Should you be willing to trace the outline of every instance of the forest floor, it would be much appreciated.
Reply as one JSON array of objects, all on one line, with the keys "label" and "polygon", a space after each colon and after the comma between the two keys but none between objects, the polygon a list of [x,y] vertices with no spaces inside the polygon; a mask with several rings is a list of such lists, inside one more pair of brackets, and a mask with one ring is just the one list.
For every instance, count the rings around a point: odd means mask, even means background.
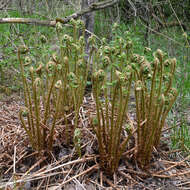
[{"label": "forest floor", "polygon": [[[190,155],[185,154],[180,150],[171,150],[170,146],[170,127],[166,126],[164,130],[159,149],[153,152],[150,168],[143,172],[134,161],[135,149],[134,141],[130,142],[128,147],[121,160],[118,171],[112,176],[108,176],[99,169],[98,159],[98,150],[96,138],[90,125],[89,117],[89,113],[95,113],[95,104],[90,93],[86,96],[81,108],[79,125],[81,129],[83,138],[81,146],[82,155],[79,159],[72,142],[71,144],[72,139],[65,137],[64,128],[60,119],[56,128],[55,141],[53,151],[48,154],[41,152],[39,153],[32,150],[29,144],[28,138],[18,118],[19,111],[23,104],[23,100],[19,94],[13,94],[8,97],[4,97],[0,102],[0,185],[0,189],[7,189],[5,190],[18,189],[26,190],[33,189],[46,189],[50,190],[61,189],[69,190],[118,189],[123,189],[140,190],[145,189],[150,190],[165,190],[190,189],[190,163],[189,161]],[[134,115],[132,111],[128,117],[135,124]],[[71,125],[69,138],[73,135],[72,125]]]},{"label": "forest floor", "polygon": [[[13,83],[9,80],[16,73],[20,73],[12,67],[10,73],[5,75],[6,87],[0,85],[0,190],[30,190],[34,189],[39,190],[104,190],[104,189],[131,190],[190,190],[190,152],[185,153],[180,149],[171,149],[171,127],[166,125],[163,131],[160,146],[157,150],[154,149],[150,166],[146,171],[141,170],[138,165],[134,160],[136,149],[135,143],[136,139],[135,137],[130,141],[128,146],[120,161],[118,171],[112,176],[105,174],[99,167],[98,146],[96,137],[90,124],[89,116],[91,112],[95,114],[95,104],[91,93],[87,94],[80,110],[80,115],[79,126],[83,136],[81,144],[82,155],[80,159],[72,143],[73,130],[73,126],[71,121],[69,135],[65,136],[65,127],[61,119],[57,122],[53,152],[36,152],[32,150],[26,133],[22,126],[18,116],[20,109],[24,104],[23,95],[18,93],[16,89],[11,89],[7,86],[19,87],[23,85],[17,80]],[[134,112],[130,108],[129,121],[136,125]],[[189,107],[187,118],[190,124],[190,105]],[[154,37],[156,45],[156,40],[160,45],[160,40]],[[72,119],[73,113],[67,117]],[[0,60],[3,57],[0,50]],[[34,37],[29,33],[30,39]],[[133,101],[130,106],[134,108]],[[0,72],[0,79],[2,77]],[[173,51],[173,46],[171,46]]]}]

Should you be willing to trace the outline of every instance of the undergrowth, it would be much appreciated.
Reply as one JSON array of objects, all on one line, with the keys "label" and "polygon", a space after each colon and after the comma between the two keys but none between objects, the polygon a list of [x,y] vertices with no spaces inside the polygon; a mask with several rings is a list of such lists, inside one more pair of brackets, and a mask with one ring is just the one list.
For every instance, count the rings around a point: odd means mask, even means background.
[{"label": "undergrowth", "polygon": [[[178,89],[179,94],[175,104],[169,114],[170,117],[167,119],[169,123],[173,128],[171,131],[171,148],[182,148],[185,152],[190,149],[189,132],[188,127],[189,129],[190,121],[189,115],[190,111],[189,107],[190,103],[190,95],[189,91],[190,83],[190,65],[189,50],[190,52],[189,44],[189,40],[190,40],[188,31],[181,31],[178,27],[166,28],[162,29],[162,31],[154,33],[152,31],[149,35],[147,40],[145,40],[145,34],[147,29],[137,18],[136,24],[132,24],[126,25],[122,23],[119,24],[120,32],[117,34],[121,37],[126,30],[130,31],[130,36],[133,41],[134,47],[134,53],[141,55],[143,55],[143,51],[146,55],[146,59],[149,61],[153,61],[154,57],[151,52],[157,49],[162,49],[165,53],[165,58],[173,57],[177,57],[176,70],[174,77],[173,86]],[[144,44],[149,44],[148,50],[150,47],[152,51],[147,51],[147,48],[143,48]]]},{"label": "undergrowth", "polygon": [[[31,66],[32,62],[30,56],[26,56],[29,51],[28,47],[24,46],[19,47],[18,52],[18,59],[19,59],[24,89],[25,105],[26,107],[21,110],[20,115],[20,119],[25,130],[28,136],[33,149],[40,151],[45,150],[51,151],[52,149],[56,124],[58,118],[63,118],[65,126],[65,136],[68,137],[68,120],[65,115],[74,112],[74,127],[77,131],[80,106],[83,100],[84,92],[86,84],[89,67],[85,60],[85,55],[84,36],[79,36],[79,29],[84,31],[84,24],[80,21],[72,20],[71,24],[73,25],[73,37],[66,34],[61,35],[62,26],[57,22],[56,30],[60,46],[60,50],[59,55],[53,54],[48,62],[39,62],[35,67]],[[43,35],[41,39],[43,43],[46,43],[46,39]],[[23,120],[25,115],[27,117],[27,121]],[[29,72],[25,67],[29,67],[30,65]],[[24,58],[20,56],[24,54]],[[28,77],[30,77],[30,81],[28,81]],[[76,141],[76,134],[75,136],[75,143]]]},{"label": "undergrowth", "polygon": [[[21,46],[18,50],[18,57],[20,65],[24,89],[25,103],[25,107],[20,112],[20,118],[22,125],[28,136],[33,149],[39,151],[51,151],[55,138],[56,120],[63,117],[66,130],[66,134],[68,130],[68,120],[65,115],[74,112],[74,129],[73,142],[80,157],[81,155],[80,145],[81,137],[78,122],[80,107],[82,103],[89,72],[90,73],[92,82],[92,90],[96,105],[96,115],[92,120],[92,126],[97,137],[100,160],[100,167],[109,174],[113,174],[117,169],[122,155],[126,148],[127,144],[134,133],[137,133],[137,153],[134,155],[141,168],[147,167],[150,163],[152,155],[153,147],[158,147],[166,118],[177,97],[177,91],[173,86],[174,77],[176,65],[176,59],[165,59],[164,53],[159,49],[153,54],[154,60],[151,62],[144,57],[134,53],[133,48],[133,42],[130,37],[130,33],[126,31],[123,38],[118,35],[118,25],[115,23],[112,29],[113,34],[112,41],[108,43],[104,38],[100,45],[93,34],[88,41],[90,48],[88,59],[85,53],[85,42],[84,38],[85,30],[84,24],[81,20],[76,21],[72,19],[70,23],[72,26],[72,36],[62,33],[62,25],[57,23],[56,28],[57,38],[59,42],[60,49],[58,55],[53,54],[48,62],[39,62],[36,67],[30,66],[28,76],[25,68],[32,64],[31,58],[27,55],[29,48],[25,46]],[[127,117],[127,112],[130,93],[135,90],[136,112],[137,128],[133,129]],[[48,40],[42,35],[40,38],[42,45]],[[152,50],[145,48],[147,53]],[[127,136],[123,136],[124,132],[127,132]],[[45,55],[47,60],[49,55]]]},{"label": "undergrowth", "polygon": [[[84,39],[79,37],[78,27],[82,27],[81,23],[76,24],[74,20],[70,23],[73,27],[66,27],[62,29],[58,27],[56,31],[57,35],[52,38],[52,33],[56,33],[53,28],[44,28],[36,26],[29,26],[15,24],[10,27],[4,25],[0,28],[1,32],[1,40],[3,55],[7,56],[0,60],[1,65],[0,70],[2,90],[8,75],[6,73],[8,68],[14,68],[18,73],[15,80],[20,77],[18,72],[19,64],[15,52],[19,43],[28,48],[27,55],[20,55],[20,61],[24,66],[23,79],[25,91],[25,96],[29,98],[25,101],[26,107],[21,112],[20,117],[32,144],[33,148],[37,150],[43,149],[47,149],[51,150],[53,141],[54,131],[54,124],[59,117],[63,117],[67,127],[69,122],[64,115],[75,110],[74,125],[76,129],[73,141],[80,156],[80,131],[77,127],[79,110],[83,97],[86,84],[88,71],[92,69],[93,81],[93,93],[96,101],[97,117],[93,119],[93,125],[98,141],[100,150],[99,153],[106,156],[102,156],[102,167],[112,172],[117,168],[123,149],[117,149],[122,146],[122,141],[127,143],[128,139],[123,139],[122,133],[125,127],[130,138],[132,132],[126,118],[128,95],[134,90],[133,86],[135,86],[138,133],[139,149],[141,153],[137,153],[136,157],[143,167],[150,162],[152,147],[158,145],[163,124],[168,113],[172,117],[170,125],[173,125],[172,143],[173,147],[187,147],[189,150],[189,125],[185,111],[189,105],[189,74],[190,70],[189,65],[189,46],[187,42],[188,36],[181,36],[177,30],[170,34],[172,40],[167,43],[163,38],[155,34],[149,36],[150,47],[143,47],[145,43],[142,28],[138,22],[135,26],[129,24],[128,26],[121,23],[114,26],[115,28],[106,39],[96,41],[94,35],[88,40],[91,47],[90,55],[90,59],[87,61],[84,49],[85,44]],[[168,87],[167,93],[162,96],[165,86],[159,90],[158,86],[160,68],[157,72],[153,66],[158,62],[158,65],[162,64],[157,54],[151,53],[158,48],[169,51],[162,56],[172,64],[176,61],[167,58],[177,56],[179,59],[176,64],[176,72],[171,72],[172,76],[169,75],[169,70],[167,70],[166,82],[171,81],[170,77],[173,77],[171,84],[179,90],[179,95],[172,111],[169,109],[175,100],[171,98],[176,96],[176,91]],[[146,62],[147,69],[146,80],[143,79],[141,69],[131,64],[134,53],[137,54],[136,58],[140,58],[146,54],[145,58],[141,59],[142,63]],[[140,136],[146,132],[141,132],[142,126],[146,126],[150,136],[150,143],[155,138],[153,134],[157,134],[157,139],[155,144],[141,144],[142,139],[148,136]],[[151,117],[162,115],[161,111],[163,114],[160,124],[153,125],[150,132],[151,121]],[[41,119],[46,117],[55,119],[47,129],[46,121],[41,123]],[[110,122],[113,130],[114,126],[116,131],[114,138],[104,136],[111,133],[109,126]],[[101,143],[112,146],[114,147],[110,153]],[[98,28],[98,23],[97,21],[95,31],[103,36],[103,31]],[[22,89],[22,86],[18,82],[11,87],[17,89]],[[17,12],[10,12],[10,16],[19,16]],[[130,85],[130,76],[124,75],[129,72],[133,77]],[[41,138],[44,134],[48,134],[50,138]],[[87,62],[93,63],[91,68],[86,65]],[[127,45],[133,46],[127,53]],[[102,21],[102,26],[106,31],[110,27],[105,27]],[[53,80],[53,74],[57,69],[55,80]],[[111,161],[108,165],[104,165],[109,158]],[[32,142],[37,133],[38,140]],[[21,35],[21,38],[15,38],[14,35]],[[157,97],[151,96],[151,94],[156,94],[159,92]],[[73,32],[73,37],[66,34]],[[23,118],[28,117],[28,124]],[[147,101],[150,105],[142,105]],[[59,93],[64,98],[59,99]],[[103,78],[99,81],[100,73]],[[150,86],[155,82],[156,87]],[[163,101],[170,104],[165,106]],[[112,142],[115,137],[119,140]],[[177,45],[176,41],[180,41],[180,45]],[[156,108],[157,112],[150,112]],[[132,86],[129,93],[128,87]],[[39,127],[44,132],[39,132]],[[117,154],[117,159],[112,157]],[[116,99],[113,104],[114,95]],[[50,107],[50,100],[53,108]],[[51,141],[45,144],[46,140]],[[128,81],[123,82],[124,78]],[[45,113],[42,112],[45,107]],[[131,57],[129,61],[129,53]],[[146,155],[142,156],[146,151]],[[11,43],[11,46],[6,47]],[[6,86],[5,91],[8,91]],[[170,99],[167,97],[170,94]]]}]

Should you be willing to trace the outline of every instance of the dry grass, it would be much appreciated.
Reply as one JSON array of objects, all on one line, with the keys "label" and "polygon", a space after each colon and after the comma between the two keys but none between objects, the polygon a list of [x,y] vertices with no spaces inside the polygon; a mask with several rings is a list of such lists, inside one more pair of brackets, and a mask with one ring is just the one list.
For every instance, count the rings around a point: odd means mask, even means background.
[{"label": "dry grass", "polygon": [[[95,114],[95,103],[91,94],[86,96],[80,109],[80,119],[79,126],[84,137],[81,145],[82,153],[82,157],[79,159],[73,145],[66,146],[64,139],[64,136],[61,136],[61,131],[65,130],[60,120],[56,129],[57,133],[54,143],[54,148],[50,155],[41,152],[41,154],[33,151],[29,148],[29,144],[27,136],[24,130],[21,126],[18,117],[19,110],[22,105],[22,101],[20,100],[15,101],[14,98],[4,101],[0,103],[0,161],[0,189],[13,189],[13,187],[23,189],[48,189],[52,190],[53,189],[104,189],[108,188],[113,189],[160,189],[169,188],[168,184],[173,189],[189,189],[190,185],[189,181],[190,177],[189,155],[185,159],[180,152],[173,153],[172,151],[168,151],[168,146],[165,145],[158,150],[154,150],[150,168],[146,172],[139,169],[135,162],[133,160],[136,149],[135,145],[136,137],[134,137],[125,153],[124,153],[117,172],[111,177],[104,174],[99,168],[97,141],[94,133],[88,119],[90,114]],[[134,118],[130,116],[129,118],[133,125],[136,126]],[[177,155],[172,158],[172,156]]]}]

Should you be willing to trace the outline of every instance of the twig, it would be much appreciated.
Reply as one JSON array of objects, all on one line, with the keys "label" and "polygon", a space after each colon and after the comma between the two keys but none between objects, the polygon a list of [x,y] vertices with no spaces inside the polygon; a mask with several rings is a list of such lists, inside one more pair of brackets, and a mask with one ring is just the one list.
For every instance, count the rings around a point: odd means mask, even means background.
[{"label": "twig", "polygon": [[125,156],[129,154],[134,152],[137,148],[138,147],[135,147],[123,153],[122,156]]},{"label": "twig", "polygon": [[0,20],[0,24],[11,23],[28,24],[39,25],[44,26],[55,27],[57,22],[64,24],[68,23],[71,19],[76,19],[90,12],[96,11],[98,10],[107,8],[114,5],[115,4],[119,2],[119,0],[107,0],[105,1],[91,4],[87,9],[82,10],[62,19],[60,18],[55,19],[57,20],[43,20],[27,18],[1,18]]},{"label": "twig", "polygon": [[36,190],[40,190],[41,187],[44,182],[44,179],[43,179],[38,186]]},{"label": "twig", "polygon": [[177,187],[181,187],[185,185],[189,185],[190,183],[190,181],[186,181],[188,182],[179,183],[181,184],[176,184]]},{"label": "twig", "polygon": [[135,174],[139,176],[146,177],[150,176],[150,174],[143,172],[133,171],[135,170],[130,169],[126,169],[126,170],[128,173]]},{"label": "twig", "polygon": [[119,190],[119,188],[118,188],[108,179],[103,175],[103,180],[114,189]]},{"label": "twig", "polygon": [[123,177],[128,179],[135,183],[139,183],[137,181],[130,176],[128,175],[130,174],[127,174],[122,171],[118,171],[121,176],[123,176]]},{"label": "twig", "polygon": [[94,184],[99,187],[103,189],[105,189],[105,187],[103,185],[99,184],[96,182],[89,179],[86,180],[88,181],[93,184]]},{"label": "twig", "polygon": [[70,182],[76,178],[80,176],[84,175],[93,170],[97,170],[98,168],[98,164],[95,165],[84,171],[80,173],[65,181],[59,186],[59,188],[64,186],[66,183]]},{"label": "twig", "polygon": [[36,176],[41,176],[41,175],[54,170],[64,167],[70,165],[78,163],[80,163],[92,160],[96,158],[96,156],[94,156],[92,157],[79,159],[65,163],[55,167],[48,170],[46,170],[42,172],[35,175]]},{"label": "twig", "polygon": [[[10,169],[6,170],[7,171],[3,174],[6,174],[12,169],[14,165],[18,163],[27,153],[26,151],[15,163],[15,164],[8,168]],[[15,167],[14,170],[15,172]],[[14,173],[14,172],[13,171],[13,173]]]},{"label": "twig", "polygon": [[152,174],[153,177],[166,178],[178,177],[184,175],[190,174],[190,170],[183,172],[170,175],[162,175]]},{"label": "twig", "polygon": [[181,165],[182,164],[187,160],[190,158],[190,156],[189,154],[186,158],[179,162],[173,163],[175,164],[169,167],[164,170],[158,172],[155,174],[160,174],[164,172],[166,172],[177,166]]},{"label": "twig", "polygon": [[100,185],[103,186],[103,173],[104,172],[100,171]]},{"label": "twig", "polygon": [[43,157],[31,167],[30,168],[22,177],[22,178],[26,176],[29,172],[37,166],[41,164],[39,163],[42,163],[46,158],[47,157]]},{"label": "twig", "polygon": [[17,173],[16,172],[16,146],[14,146],[14,152],[13,165],[13,174]]}]

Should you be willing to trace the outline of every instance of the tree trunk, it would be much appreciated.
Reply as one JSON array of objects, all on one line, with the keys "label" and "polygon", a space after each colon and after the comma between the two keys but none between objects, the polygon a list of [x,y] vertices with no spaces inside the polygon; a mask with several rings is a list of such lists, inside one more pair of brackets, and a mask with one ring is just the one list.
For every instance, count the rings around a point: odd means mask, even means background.
[{"label": "tree trunk", "polygon": [[[82,16],[82,20],[84,21],[85,25],[85,27],[87,31],[85,34],[85,40],[87,41],[88,39],[91,34],[89,33],[94,33],[94,15],[95,13],[94,12],[90,12]],[[82,10],[88,8],[90,5],[91,4],[96,2],[96,0],[82,0],[81,8]]]},{"label": "tree trunk", "polygon": [[[90,48],[89,49],[88,39],[91,35],[91,33],[94,33],[94,24],[95,20],[94,19],[95,14],[94,12],[90,12],[82,16],[82,20],[84,21],[86,30],[85,34],[86,48],[86,53],[88,56],[86,59],[88,59],[89,56]],[[90,5],[91,4],[96,2],[98,0],[82,0],[81,5],[81,10],[88,8]],[[90,65],[90,73],[92,70],[92,65],[91,63]],[[91,61],[90,59],[90,64],[91,62]]]}]

